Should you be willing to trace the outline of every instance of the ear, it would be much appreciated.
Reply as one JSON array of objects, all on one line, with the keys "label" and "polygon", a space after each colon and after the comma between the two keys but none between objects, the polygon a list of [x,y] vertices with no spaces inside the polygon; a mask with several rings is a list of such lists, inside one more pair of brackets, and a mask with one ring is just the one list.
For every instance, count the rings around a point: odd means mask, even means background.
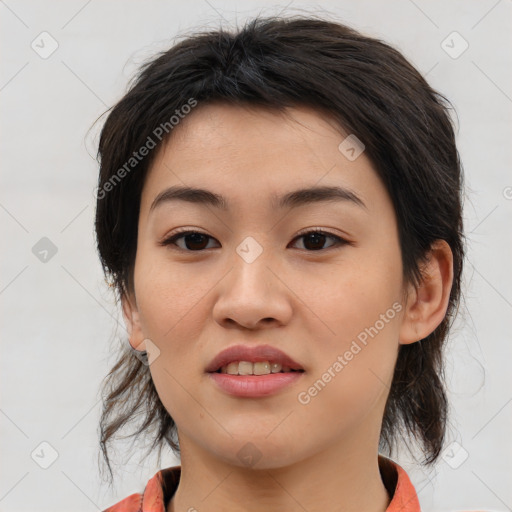
[{"label": "ear", "polygon": [[427,262],[420,266],[422,281],[417,288],[410,284],[408,297],[401,327],[399,340],[400,344],[411,344],[424,338],[433,332],[444,319],[448,305],[453,279],[453,254],[446,240],[436,240],[432,245],[427,258]]},{"label": "ear", "polygon": [[129,337],[129,342],[133,349],[141,351],[147,350],[146,349],[144,340],[145,338],[142,332],[137,304],[133,292],[128,295],[123,294],[121,299],[122,305],[123,316]]}]

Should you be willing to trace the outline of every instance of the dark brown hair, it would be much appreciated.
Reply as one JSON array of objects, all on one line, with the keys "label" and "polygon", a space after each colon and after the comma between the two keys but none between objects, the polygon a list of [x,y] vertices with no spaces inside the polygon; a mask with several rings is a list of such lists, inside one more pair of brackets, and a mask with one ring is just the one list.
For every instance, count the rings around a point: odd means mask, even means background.
[{"label": "dark brown hair", "polygon": [[[111,279],[119,298],[133,289],[133,272],[137,243],[137,230],[141,193],[145,176],[159,148],[134,161],[134,152],[147,145],[150,137],[160,147],[172,133],[171,118],[178,115],[191,99],[200,105],[210,102],[255,106],[283,112],[286,107],[308,106],[328,114],[348,133],[354,134],[365,144],[365,153],[373,163],[391,198],[396,213],[405,282],[419,284],[421,277],[420,264],[424,262],[432,243],[438,239],[446,240],[452,250],[454,276],[446,317],[428,337],[412,344],[400,346],[392,384],[385,408],[379,448],[390,455],[405,432],[414,436],[424,450],[424,464],[431,464],[438,458],[445,438],[448,406],[443,379],[443,347],[459,305],[461,276],[464,254],[462,215],[462,171],[447,99],[431,88],[418,71],[394,48],[378,39],[367,37],[340,23],[311,16],[255,18],[233,33],[222,29],[190,35],[143,66],[124,97],[112,108],[101,132],[98,155],[100,166],[95,227],[99,254],[106,277]],[[141,424],[129,437],[154,431],[150,450],[167,445],[179,454],[175,424],[158,397],[147,365],[125,343],[118,360],[103,383],[104,406],[100,424],[100,445],[112,478],[108,446],[118,432],[138,416],[142,416]],[[162,125],[169,128],[157,142],[155,134]]]}]

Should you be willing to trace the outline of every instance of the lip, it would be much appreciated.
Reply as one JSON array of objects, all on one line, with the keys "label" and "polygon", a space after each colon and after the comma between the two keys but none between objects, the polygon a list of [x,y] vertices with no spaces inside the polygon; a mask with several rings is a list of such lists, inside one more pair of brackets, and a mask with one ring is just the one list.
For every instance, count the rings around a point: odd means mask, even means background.
[{"label": "lip", "polygon": [[270,345],[249,346],[245,345],[235,345],[224,350],[217,354],[207,367],[206,371],[211,379],[221,390],[230,395],[240,397],[255,398],[269,396],[294,383],[302,378],[304,371],[300,372],[272,373],[265,375],[233,375],[221,373],[216,373],[220,368],[234,361],[262,362],[268,361],[290,367],[295,370],[304,370],[301,365],[284,352]]},{"label": "lip", "polygon": [[[292,369],[297,370],[303,370],[302,366],[282,351],[270,345],[259,345],[255,346],[239,345],[235,345],[218,353],[208,365],[205,372],[211,373],[215,372],[224,366],[232,362],[239,361],[246,361],[254,363],[268,361],[278,363],[284,366],[288,366]],[[257,376],[256,378],[260,379],[266,376]]]},{"label": "lip", "polygon": [[253,398],[259,398],[268,396],[276,393],[282,389],[295,383],[303,377],[304,372],[300,372],[278,373],[258,376],[250,375],[243,376],[218,373],[213,372],[207,374],[221,390],[230,395],[238,397]]}]

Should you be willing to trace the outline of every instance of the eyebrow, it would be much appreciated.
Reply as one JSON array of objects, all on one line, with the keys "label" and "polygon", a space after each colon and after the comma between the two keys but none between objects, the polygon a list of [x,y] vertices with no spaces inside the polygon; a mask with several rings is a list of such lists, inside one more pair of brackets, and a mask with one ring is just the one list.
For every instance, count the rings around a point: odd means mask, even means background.
[{"label": "eyebrow", "polygon": [[[345,201],[366,209],[367,207],[360,197],[349,189],[337,186],[315,186],[313,187],[298,189],[280,196],[275,195],[271,196],[271,205],[274,209],[295,208],[315,203],[335,201],[337,202]],[[226,198],[221,195],[205,189],[195,187],[183,186],[172,186],[159,193],[152,202],[150,209],[150,213],[158,207],[166,203],[174,201],[183,201],[195,204],[211,206],[225,211],[229,211],[229,204]]]}]

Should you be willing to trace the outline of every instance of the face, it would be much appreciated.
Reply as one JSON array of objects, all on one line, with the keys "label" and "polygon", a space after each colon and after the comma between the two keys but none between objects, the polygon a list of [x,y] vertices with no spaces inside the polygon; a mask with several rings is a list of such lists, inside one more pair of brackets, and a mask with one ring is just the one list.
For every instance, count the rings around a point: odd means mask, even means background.
[{"label": "face", "polygon": [[[394,209],[387,192],[364,151],[359,156],[342,144],[347,135],[331,120],[308,108],[288,109],[289,116],[263,110],[221,105],[199,105],[175,130],[169,143],[160,151],[146,177],[141,200],[133,295],[122,304],[131,325],[131,345],[149,351],[151,375],[162,403],[177,424],[181,446],[242,467],[244,452],[258,458],[258,468],[289,465],[333,447],[358,446],[372,438],[376,442],[400,342],[404,311],[401,255]],[[227,390],[206,370],[217,353],[235,345],[250,347],[269,345],[289,355],[304,371],[296,372],[283,387],[272,388],[268,394],[244,396]],[[210,202],[163,198],[152,208],[153,201],[171,186],[202,188],[225,198],[225,209]],[[312,193],[281,204],[279,199],[294,191],[316,187],[338,187],[346,192],[327,198]],[[195,232],[177,236],[179,230]]]}]

